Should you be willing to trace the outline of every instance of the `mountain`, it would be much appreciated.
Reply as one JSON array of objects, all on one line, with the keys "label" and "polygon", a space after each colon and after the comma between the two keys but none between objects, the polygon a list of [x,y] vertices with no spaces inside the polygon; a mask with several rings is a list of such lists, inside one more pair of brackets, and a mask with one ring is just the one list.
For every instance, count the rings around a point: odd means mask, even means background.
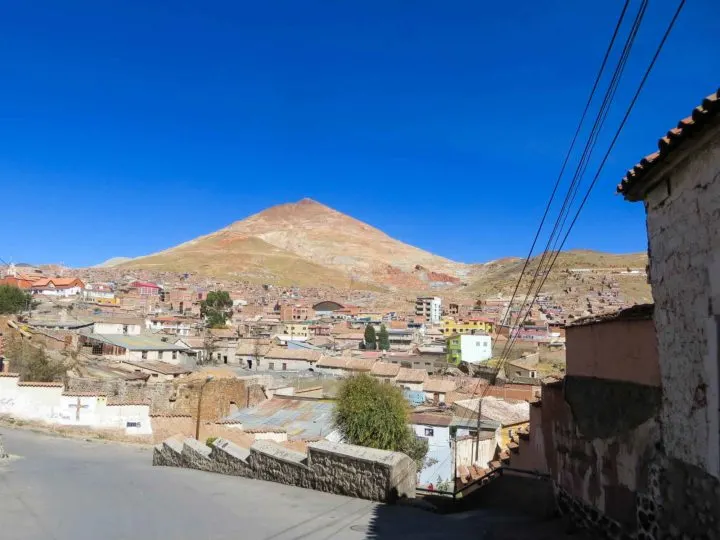
[{"label": "mountain", "polygon": [[[484,264],[472,265],[455,262],[396,240],[376,228],[310,199],[304,199],[298,202],[278,205],[230,225],[220,230],[157,253],[122,263],[121,267],[180,272],[195,272],[223,278],[232,278],[282,285],[315,286],[327,285],[342,288],[421,290],[435,289],[454,290],[472,295],[505,291],[519,277],[523,259],[507,258]],[[646,255],[614,255],[588,251],[562,252],[556,268],[560,270],[579,267],[608,268],[645,267]],[[565,286],[565,278],[553,272],[547,286]]]},{"label": "mountain", "polygon": [[122,267],[198,273],[288,285],[308,286],[325,284],[346,288],[351,285],[371,289],[379,286],[395,286],[401,288],[425,288],[430,282],[449,285],[459,284],[469,273],[471,267],[432,254],[394,239],[377,229],[310,199],[304,199],[298,202],[275,206],[215,232],[184,243],[167,250],[123,263]]}]

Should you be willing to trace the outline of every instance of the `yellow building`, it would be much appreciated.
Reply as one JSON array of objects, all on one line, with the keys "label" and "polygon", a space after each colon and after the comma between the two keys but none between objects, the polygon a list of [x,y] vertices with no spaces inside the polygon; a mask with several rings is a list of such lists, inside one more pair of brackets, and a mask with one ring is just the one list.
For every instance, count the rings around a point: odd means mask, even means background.
[{"label": "yellow building", "polygon": [[309,338],[310,336],[309,324],[297,323],[284,323],[284,334],[298,338]]},{"label": "yellow building", "polygon": [[472,319],[456,321],[449,318],[442,321],[440,330],[444,336],[449,336],[456,334],[472,334],[482,332],[490,334],[494,333],[495,325],[492,321],[485,319]]}]

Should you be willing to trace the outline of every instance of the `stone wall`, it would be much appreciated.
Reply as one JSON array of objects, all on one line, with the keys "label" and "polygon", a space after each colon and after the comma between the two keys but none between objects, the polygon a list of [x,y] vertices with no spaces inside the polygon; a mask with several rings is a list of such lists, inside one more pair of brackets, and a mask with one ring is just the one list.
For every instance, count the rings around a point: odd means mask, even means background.
[{"label": "stone wall", "polygon": [[393,502],[400,498],[415,498],[416,468],[414,461],[404,454],[324,441],[309,444],[307,454],[290,450],[270,441],[255,441],[249,450],[224,439],[217,439],[209,448],[194,439],[187,438],[183,441],[173,437],[154,447],[153,464],[157,466],[178,466],[219,473],[271,481],[376,501]]}]

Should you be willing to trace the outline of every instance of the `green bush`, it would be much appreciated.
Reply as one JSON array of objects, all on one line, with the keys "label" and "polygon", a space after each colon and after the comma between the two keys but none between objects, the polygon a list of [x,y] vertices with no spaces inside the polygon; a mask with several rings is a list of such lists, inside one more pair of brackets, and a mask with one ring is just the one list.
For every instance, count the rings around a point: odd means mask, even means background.
[{"label": "green bush", "polygon": [[210,447],[212,447],[213,443],[219,438],[217,437],[208,437],[206,440],[206,445]]}]

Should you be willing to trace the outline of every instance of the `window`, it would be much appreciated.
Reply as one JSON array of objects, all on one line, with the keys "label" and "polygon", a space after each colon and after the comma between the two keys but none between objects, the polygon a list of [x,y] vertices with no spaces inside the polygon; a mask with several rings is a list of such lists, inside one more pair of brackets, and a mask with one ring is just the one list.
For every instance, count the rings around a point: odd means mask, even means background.
[{"label": "window", "polygon": [[172,358],[173,360],[177,360],[177,351],[172,351]]},{"label": "window", "polygon": [[158,359],[161,360],[163,359],[163,356],[164,352],[162,351],[158,351]]},{"label": "window", "polygon": [[427,437],[433,437],[434,435],[434,429],[432,428],[426,428],[428,427],[424,428],[424,435]]},{"label": "window", "polygon": [[141,423],[139,422],[132,422],[128,421],[127,423],[126,421],[126,427],[129,428],[139,428],[141,427]]},{"label": "window", "polygon": [[285,371],[287,370],[287,365],[286,363],[282,363],[282,370]]},{"label": "window", "polygon": [[268,369],[270,370],[274,370],[274,362],[270,362],[268,365]]},{"label": "window", "polygon": [[141,354],[141,358],[143,359],[147,359],[148,357],[148,351],[142,351]]}]

